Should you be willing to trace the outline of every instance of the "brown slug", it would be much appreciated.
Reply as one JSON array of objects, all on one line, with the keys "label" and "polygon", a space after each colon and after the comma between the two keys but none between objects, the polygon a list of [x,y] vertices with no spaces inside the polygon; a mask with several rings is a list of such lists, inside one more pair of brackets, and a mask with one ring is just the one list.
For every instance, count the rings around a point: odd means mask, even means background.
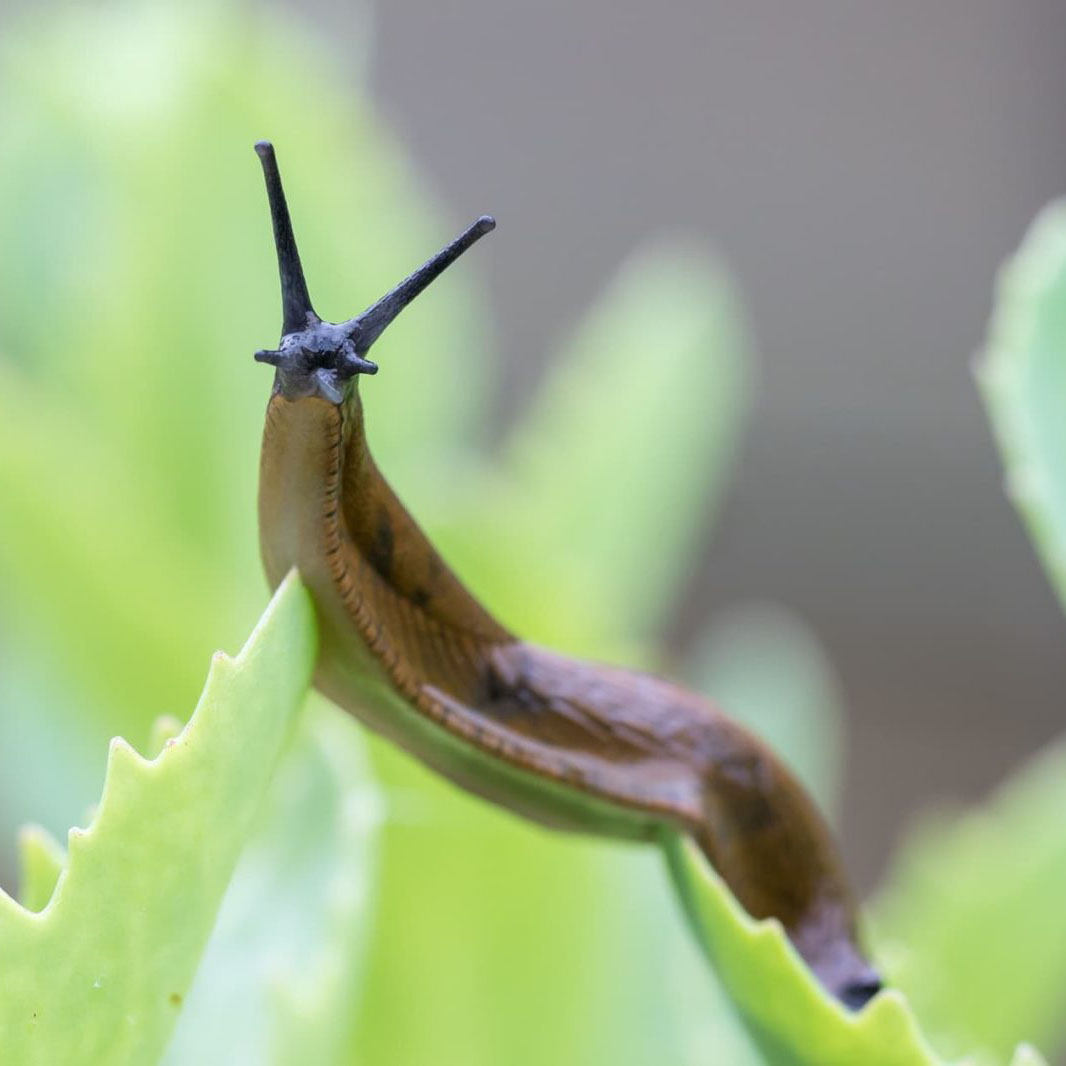
[{"label": "brown slug", "polygon": [[850,1008],[862,1007],[882,986],[858,945],[855,906],[830,832],[805,790],[764,744],[694,693],[647,674],[570,659],[516,638],[478,603],[446,565],[379,473],[367,444],[358,376],[378,371],[365,355],[391,320],[453,261],[496,224],[487,215],[359,316],[338,324],[323,322],[311,307],[272,145],[256,144],[266,178],[281,279],[284,324],[279,349],[256,352],[256,359],[276,367],[262,443],[259,516],[262,557],[272,587],[295,566],[313,595],[322,637],[315,684],[328,698],[463,788],[546,826],[637,840],[655,840],[666,826],[689,832],[750,915],[776,918],[823,986]]}]

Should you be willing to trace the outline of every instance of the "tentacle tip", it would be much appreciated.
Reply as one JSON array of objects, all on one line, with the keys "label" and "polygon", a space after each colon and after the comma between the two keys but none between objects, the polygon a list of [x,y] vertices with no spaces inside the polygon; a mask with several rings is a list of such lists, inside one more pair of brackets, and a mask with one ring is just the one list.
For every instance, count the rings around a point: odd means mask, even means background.
[{"label": "tentacle tip", "polygon": [[493,216],[485,214],[479,217],[475,222],[474,227],[477,233],[482,234],[487,234],[496,228],[496,220]]},{"label": "tentacle tip", "polygon": [[268,140],[260,140],[255,143],[254,148],[258,156],[262,159],[272,156],[274,153],[273,143]]},{"label": "tentacle tip", "polygon": [[338,372],[343,379],[347,380],[359,374],[374,375],[379,371],[378,365],[350,348],[339,359]]},{"label": "tentacle tip", "polygon": [[259,350],[254,353],[254,358],[257,362],[269,364],[276,367],[280,365],[284,354],[276,350]]}]

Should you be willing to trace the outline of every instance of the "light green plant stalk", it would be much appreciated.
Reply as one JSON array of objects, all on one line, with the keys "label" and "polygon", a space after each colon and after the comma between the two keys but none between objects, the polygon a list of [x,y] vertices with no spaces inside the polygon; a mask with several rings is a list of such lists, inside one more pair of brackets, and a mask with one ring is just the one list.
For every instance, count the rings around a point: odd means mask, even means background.
[{"label": "light green plant stalk", "polygon": [[380,796],[372,782],[357,724],[317,697],[301,716],[293,743],[288,747],[224,899],[216,925],[164,1060],[165,1066],[231,1066],[235,1063],[316,1066],[347,1062],[346,1043],[364,974],[365,942],[373,927],[373,885],[377,873],[376,844],[381,812]]},{"label": "light green plant stalk", "polygon": [[[824,992],[792,947],[777,920],[755,921],[744,912],[692,842],[672,835],[664,843],[677,887],[688,909],[694,931],[770,1066],[946,1066],[923,1036],[903,994],[895,990],[883,991],[858,1013],[848,1011]],[[1011,1066],[1043,1063],[1036,1050],[1025,1044],[1016,1050]]]}]

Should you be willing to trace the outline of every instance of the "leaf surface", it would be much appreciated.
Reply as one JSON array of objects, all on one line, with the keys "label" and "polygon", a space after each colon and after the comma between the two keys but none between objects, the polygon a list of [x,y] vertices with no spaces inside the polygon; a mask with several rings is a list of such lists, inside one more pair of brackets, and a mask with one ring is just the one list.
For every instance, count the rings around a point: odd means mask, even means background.
[{"label": "leaf surface", "polygon": [[289,575],[237,658],[216,654],[199,703],[187,726],[152,761],[144,758],[122,739],[112,741],[101,802],[88,828],[69,831],[68,860],[49,903],[36,914],[2,894],[0,900],[0,1060],[26,1066],[85,1063],[101,1066],[139,1066],[157,1060],[174,1026],[222,898],[309,684],[316,634],[308,595],[294,575]]},{"label": "leaf surface", "polygon": [[[664,842],[671,871],[687,908],[695,932],[770,1066],[944,1066],[923,1035],[903,995],[893,988],[879,994],[860,1012],[850,1012],[824,992],[792,947],[777,921],[755,921],[743,911],[691,841],[671,834]],[[1021,1061],[1041,1062],[1031,1049],[1026,1049]]]},{"label": "leaf surface", "polygon": [[977,364],[977,376],[1004,464],[1006,489],[1026,523],[1036,549],[1061,600],[1066,605],[1066,202],[1057,202],[1045,209],[1035,220],[1016,255],[1001,269],[995,306],[983,359]]},{"label": "leaf surface", "polygon": [[372,785],[359,727],[346,715],[316,697],[301,718],[258,817],[255,832],[243,852],[163,1064],[167,1066],[228,1066],[236,1062],[277,1066],[341,1066],[347,1062],[346,1038],[352,1023],[373,915],[373,898],[380,805],[377,789]]}]

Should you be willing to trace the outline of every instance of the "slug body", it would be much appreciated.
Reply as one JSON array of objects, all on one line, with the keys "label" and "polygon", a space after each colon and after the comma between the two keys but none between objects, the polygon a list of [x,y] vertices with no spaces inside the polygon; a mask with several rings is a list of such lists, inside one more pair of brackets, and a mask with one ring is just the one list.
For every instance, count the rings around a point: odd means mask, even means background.
[{"label": "slug body", "polygon": [[263,561],[272,587],[295,565],[313,595],[322,635],[315,685],[334,702],[462,787],[550,827],[638,840],[653,840],[668,826],[689,832],[747,911],[757,918],[776,917],[819,980],[846,1005],[859,1008],[881,985],[858,947],[854,907],[829,830],[803,788],[762,743],[695,694],[646,674],[572,660],[516,638],[480,606],[445,564],[381,476],[368,449],[357,377],[378,369],[364,357],[371,343],[411,298],[494,224],[487,217],[358,318],[339,325],[321,322],[310,306],[272,149],[261,143],[281,268],[284,320],[281,348],[256,355],[277,368],[267,412],[261,460],[259,519]]}]

